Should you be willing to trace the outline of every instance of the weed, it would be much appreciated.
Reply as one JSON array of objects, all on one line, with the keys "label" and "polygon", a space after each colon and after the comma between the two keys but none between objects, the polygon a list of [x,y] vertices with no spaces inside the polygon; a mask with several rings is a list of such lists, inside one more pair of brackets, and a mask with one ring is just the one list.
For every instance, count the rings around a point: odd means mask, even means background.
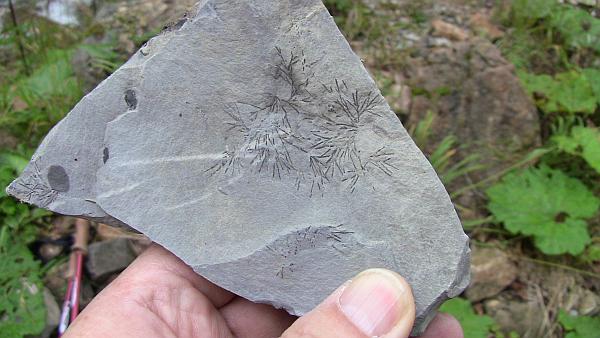
[{"label": "weed", "polygon": [[538,168],[531,168],[519,173],[511,173],[507,175],[498,183],[487,190],[490,201],[488,207],[497,221],[503,222],[507,229],[514,234],[522,234],[534,237],[534,243],[541,251],[547,254],[558,254],[569,253],[577,256],[582,253],[591,240],[588,232],[586,219],[593,217],[598,211],[600,200],[579,180],[567,176],[561,171],[551,169],[545,165]]},{"label": "weed", "polygon": [[567,313],[562,309],[559,314],[559,321],[567,333],[566,332],[565,338],[591,338],[596,337],[600,331],[600,318],[589,317],[585,316],[572,316]]},{"label": "weed", "polygon": [[467,299],[456,298],[445,302],[440,308],[439,311],[453,315],[460,323],[465,333],[465,338],[487,338],[494,328],[496,324],[491,317],[483,315],[477,315],[473,309],[470,302]]},{"label": "weed", "polygon": [[[445,185],[449,185],[458,178],[465,175],[485,168],[485,165],[479,163],[480,156],[476,154],[472,154],[462,159],[457,159],[458,147],[458,140],[453,135],[447,135],[427,157]],[[424,119],[412,126],[409,131],[418,147],[427,153],[426,147],[430,141],[432,126],[435,120],[436,116],[433,112],[428,111]]]}]

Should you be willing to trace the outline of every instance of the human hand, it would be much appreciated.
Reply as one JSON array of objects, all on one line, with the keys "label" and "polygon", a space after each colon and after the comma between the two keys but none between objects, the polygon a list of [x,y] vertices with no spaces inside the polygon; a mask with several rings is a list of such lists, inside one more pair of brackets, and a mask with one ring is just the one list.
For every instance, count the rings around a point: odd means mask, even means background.
[{"label": "human hand", "polygon": [[[223,338],[227,337],[248,338],[276,337],[291,338],[309,337],[316,338],[334,337],[353,338],[381,337],[390,338],[405,338],[409,336],[414,321],[415,309],[412,292],[408,284],[398,275],[390,271],[378,269],[365,271],[339,288],[316,308],[299,319],[265,304],[256,304],[235,295],[215,285],[198,275],[174,255],[158,245],[153,245],[95,298],[77,318],[63,337],[67,338],[84,337],[186,337]],[[440,314],[432,322],[423,338],[463,338],[462,329],[455,319],[447,315]]]}]

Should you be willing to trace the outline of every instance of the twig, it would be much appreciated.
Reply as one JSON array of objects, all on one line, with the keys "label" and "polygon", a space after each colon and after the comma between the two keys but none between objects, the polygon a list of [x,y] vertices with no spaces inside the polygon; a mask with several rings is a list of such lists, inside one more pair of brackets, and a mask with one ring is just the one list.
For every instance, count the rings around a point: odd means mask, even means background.
[{"label": "twig", "polygon": [[26,74],[30,76],[31,72],[27,62],[24,48],[21,37],[22,38],[20,29],[16,15],[16,12],[12,2],[12,0],[9,0],[8,3],[9,3],[9,7],[11,14],[11,18],[15,29],[17,40],[17,42],[21,56],[21,58]]}]

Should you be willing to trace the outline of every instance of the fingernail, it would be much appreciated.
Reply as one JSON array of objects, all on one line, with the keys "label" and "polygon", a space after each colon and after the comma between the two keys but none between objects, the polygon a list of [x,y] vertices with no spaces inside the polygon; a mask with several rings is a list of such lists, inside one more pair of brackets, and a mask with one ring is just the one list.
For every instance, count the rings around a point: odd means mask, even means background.
[{"label": "fingernail", "polygon": [[343,291],[339,299],[339,305],[342,312],[357,328],[370,337],[384,335],[391,331],[399,322],[402,318],[404,311],[409,305],[406,297],[402,297],[407,291],[403,283],[391,272],[381,269],[372,269],[359,274]]}]

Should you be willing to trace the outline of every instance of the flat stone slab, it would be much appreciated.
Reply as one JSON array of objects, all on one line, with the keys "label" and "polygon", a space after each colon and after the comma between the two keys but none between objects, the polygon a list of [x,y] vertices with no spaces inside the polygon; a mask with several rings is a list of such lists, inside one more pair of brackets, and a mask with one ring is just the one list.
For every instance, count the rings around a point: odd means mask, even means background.
[{"label": "flat stone slab", "polygon": [[435,172],[390,109],[358,57],[353,52],[320,0],[244,1],[206,0],[199,2],[189,15],[150,41],[124,65],[86,97],[46,137],[23,174],[6,191],[24,201],[61,213],[133,227],[174,253],[207,279],[251,301],[268,303],[299,316],[313,308],[341,284],[366,268],[383,267],[400,272],[412,285],[417,307],[416,334],[422,332],[443,300],[460,294],[469,281],[469,245],[451,201]]}]

